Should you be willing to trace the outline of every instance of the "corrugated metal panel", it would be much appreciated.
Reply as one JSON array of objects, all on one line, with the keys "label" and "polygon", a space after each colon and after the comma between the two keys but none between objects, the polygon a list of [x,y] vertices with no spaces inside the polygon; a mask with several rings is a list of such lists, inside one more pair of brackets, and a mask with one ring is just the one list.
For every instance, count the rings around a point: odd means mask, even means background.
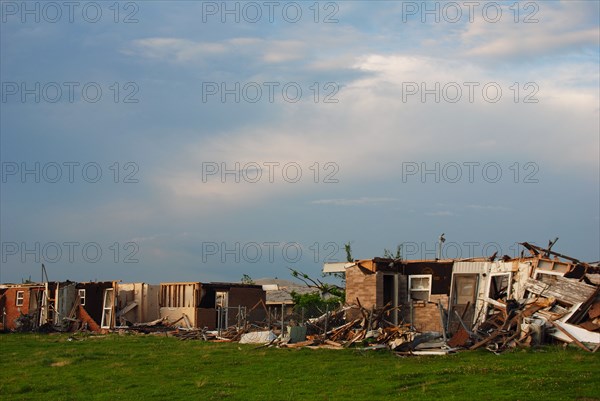
[{"label": "corrugated metal panel", "polygon": [[463,274],[477,274],[487,272],[491,264],[490,262],[455,262],[453,268],[453,272],[454,274],[458,273]]}]

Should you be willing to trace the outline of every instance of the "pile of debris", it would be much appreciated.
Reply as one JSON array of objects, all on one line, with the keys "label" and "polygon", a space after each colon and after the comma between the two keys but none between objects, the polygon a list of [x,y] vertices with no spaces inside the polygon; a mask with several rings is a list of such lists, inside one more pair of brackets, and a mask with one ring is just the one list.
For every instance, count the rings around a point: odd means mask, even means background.
[{"label": "pile of debris", "polygon": [[425,354],[445,354],[456,351],[445,344],[442,333],[434,332],[419,333],[409,324],[394,325],[386,319],[392,314],[394,308],[388,305],[382,308],[365,309],[357,300],[357,304],[345,306],[316,318],[308,320],[305,326],[288,326],[286,336],[277,336],[271,331],[267,331],[243,334],[241,343],[246,342],[264,344],[263,346],[284,348],[341,349],[351,347],[355,347],[361,350],[391,349],[401,355],[412,354],[418,355]]},{"label": "pile of debris", "polygon": [[483,347],[496,353],[515,347],[528,347],[551,342],[571,343],[588,352],[594,352],[600,349],[600,297],[599,274],[589,274],[574,278],[546,275],[539,280],[528,278],[524,284],[525,299],[508,301],[485,299],[493,309],[486,319],[470,328],[459,318],[460,326],[451,338],[447,340],[446,333],[431,332],[419,333],[409,324],[394,325],[387,320],[395,308],[390,307],[365,309],[358,301],[356,305],[345,306],[306,322],[306,337],[297,338],[293,336],[274,338],[267,342],[267,337],[261,338],[264,344],[286,348],[328,348],[339,349],[353,346],[362,349],[390,349],[401,355],[443,355],[463,349],[475,350]]},{"label": "pile of debris", "polygon": [[[313,336],[314,342],[336,346],[347,347],[357,344],[378,348],[389,347],[394,349],[405,343],[413,341],[417,333],[408,325],[396,326],[386,320],[391,314],[394,308],[388,305],[382,308],[365,309],[357,299],[357,304],[340,308],[330,316],[326,314],[316,319],[309,320],[306,325],[323,334]],[[351,316],[359,316],[352,319],[345,318],[351,310]],[[328,330],[328,327],[337,322],[341,324]]]},{"label": "pile of debris", "polygon": [[546,338],[557,340],[566,344],[573,343],[585,351],[594,352],[600,349],[600,287],[585,282],[583,278],[579,280],[556,276],[550,280],[542,281],[529,278],[525,284],[525,291],[533,297],[518,302],[513,300],[505,302],[497,301],[492,302],[495,311],[490,317],[480,324],[472,332],[462,326],[450,340],[448,344],[455,347],[464,347],[472,350],[484,347],[493,352],[500,352],[509,348],[539,345],[545,342]]},{"label": "pile of debris", "polygon": [[283,330],[277,325],[232,327],[218,332],[179,326],[161,320],[141,325],[132,325],[129,329],[144,333],[160,331],[183,340],[224,341],[238,341],[242,343],[254,343],[262,346],[286,348],[320,348],[339,349],[354,347],[363,350],[390,349],[400,355],[443,355],[463,349],[475,350],[483,347],[496,353],[515,347],[527,347],[546,343],[548,339],[568,343],[572,343],[587,351],[593,352],[600,348],[600,288],[594,281],[597,277],[568,278],[557,275],[549,279],[536,280],[529,277],[525,283],[526,300],[486,300],[494,310],[488,318],[471,328],[459,319],[461,325],[451,338],[447,338],[445,332],[430,332],[420,333],[409,324],[395,325],[389,321],[395,309],[389,305],[382,308],[364,308],[357,299],[355,305],[347,305],[307,321],[304,326],[292,325]]}]

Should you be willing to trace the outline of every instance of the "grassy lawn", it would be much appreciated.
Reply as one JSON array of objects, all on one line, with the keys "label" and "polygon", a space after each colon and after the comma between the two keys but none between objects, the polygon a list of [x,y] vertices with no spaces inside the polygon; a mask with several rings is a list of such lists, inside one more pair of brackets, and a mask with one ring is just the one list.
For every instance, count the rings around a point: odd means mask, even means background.
[{"label": "grassy lawn", "polygon": [[78,336],[76,341],[68,341],[69,335],[2,334],[0,338],[0,400],[36,399],[55,400],[164,400],[168,399],[205,400],[426,400],[600,400],[600,353],[590,354],[573,348],[549,347],[533,350],[521,350],[495,355],[487,351],[465,352],[448,356],[400,358],[387,351],[284,349],[258,349],[254,346],[179,340],[172,338],[152,336]]}]

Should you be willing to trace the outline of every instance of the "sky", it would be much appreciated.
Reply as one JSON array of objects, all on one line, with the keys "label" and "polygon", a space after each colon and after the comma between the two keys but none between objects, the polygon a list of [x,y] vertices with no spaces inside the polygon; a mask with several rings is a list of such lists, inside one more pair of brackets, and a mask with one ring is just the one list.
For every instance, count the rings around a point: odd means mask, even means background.
[{"label": "sky", "polygon": [[433,259],[439,254],[438,237],[445,236],[440,256],[454,258],[499,255],[519,256],[523,240],[543,246],[558,236],[554,250],[588,262],[600,260],[600,3],[593,1],[497,2],[345,1],[329,2],[145,1],[47,2],[2,1],[0,33],[0,153],[1,161],[0,222],[1,248],[0,283],[40,279],[42,262],[51,280],[121,280],[125,282],[238,281],[242,276],[290,278],[290,268],[318,276],[324,262],[346,260],[344,244],[350,243],[354,259],[374,258],[401,245],[404,259]]}]

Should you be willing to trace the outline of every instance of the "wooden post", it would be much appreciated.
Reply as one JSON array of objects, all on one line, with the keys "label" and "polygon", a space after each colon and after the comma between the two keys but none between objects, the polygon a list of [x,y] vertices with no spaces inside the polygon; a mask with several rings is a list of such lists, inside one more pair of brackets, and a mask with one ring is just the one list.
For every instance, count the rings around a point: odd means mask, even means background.
[{"label": "wooden post", "polygon": [[394,273],[394,291],[393,304],[394,308],[393,317],[393,322],[395,326],[398,326],[399,321],[398,317],[399,301],[398,297],[399,285],[399,280],[398,273]]},{"label": "wooden post", "polygon": [[116,281],[113,282],[112,301],[112,305],[111,318],[110,327],[111,329],[115,327],[116,325],[116,305],[117,299],[118,285]]},{"label": "wooden post", "polygon": [[[139,322],[145,322],[144,315],[144,311],[146,307],[146,303],[144,300],[146,291],[147,292],[148,291],[147,284],[142,283],[141,286],[141,292],[140,290],[141,298],[141,304],[138,308],[139,318]],[[134,285],[134,291],[135,289],[135,283]]]},{"label": "wooden post", "polygon": [[219,307],[217,309],[217,329],[218,335],[220,338],[221,334],[221,323],[222,309],[223,308]]},{"label": "wooden post", "polygon": [[553,320],[548,320],[548,321],[552,326],[556,328],[572,340],[578,346],[582,349],[588,352],[593,352],[592,350],[587,347],[568,331],[552,321]]},{"label": "wooden post", "polygon": [[284,320],[284,303],[282,303],[281,306],[281,333],[282,339],[285,331]]},{"label": "wooden post", "polygon": [[440,314],[440,321],[442,329],[442,333],[444,341],[445,343],[447,340],[446,331],[445,327],[444,316],[443,308],[442,304],[440,300],[438,300],[438,307]]}]

